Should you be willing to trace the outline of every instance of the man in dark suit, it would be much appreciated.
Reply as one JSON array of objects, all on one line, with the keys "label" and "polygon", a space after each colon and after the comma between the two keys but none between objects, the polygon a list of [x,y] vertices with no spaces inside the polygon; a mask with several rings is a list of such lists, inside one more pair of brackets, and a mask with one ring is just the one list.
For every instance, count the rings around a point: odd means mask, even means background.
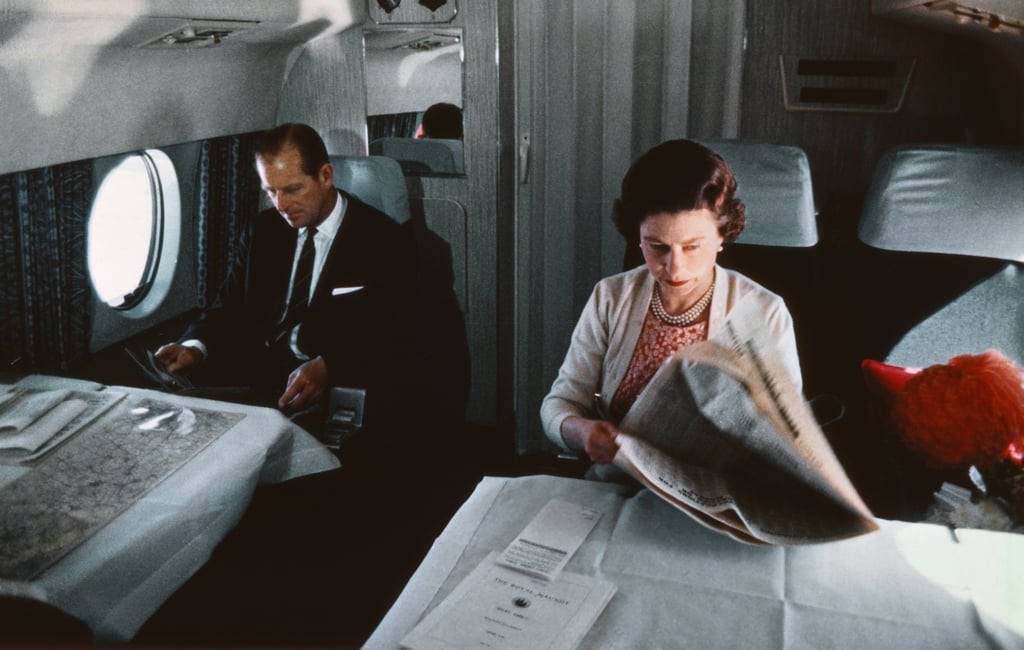
[{"label": "man in dark suit", "polygon": [[367,388],[366,422],[384,417],[402,392],[402,361],[410,351],[415,320],[416,252],[411,233],[386,215],[334,187],[334,177],[325,146],[316,131],[304,124],[284,124],[265,133],[257,145],[255,161],[262,185],[275,207],[256,214],[245,226],[238,248],[217,300],[186,331],[179,341],[161,347],[155,354],[171,372],[188,372],[207,365],[216,367],[223,382],[251,386],[264,401],[290,413],[316,404],[333,385]]},{"label": "man in dark suit", "polygon": [[[301,634],[333,636],[346,628],[365,636],[390,604],[473,481],[458,467],[458,429],[462,422],[469,374],[464,325],[451,286],[451,268],[432,271],[430,249],[417,248],[412,222],[402,224],[333,186],[335,176],[322,140],[310,126],[287,123],[265,133],[256,147],[256,167],[264,189],[274,205],[247,222],[218,299],[193,322],[178,341],[161,347],[156,354],[171,372],[194,371],[197,379],[217,366],[219,384],[252,386],[264,400],[290,414],[316,404],[333,386],[366,387],[365,427],[341,451],[343,469],[297,479],[260,490],[245,519],[219,555],[218,570],[231,579],[218,582],[214,572],[213,587],[228,590],[223,600],[245,615],[245,629],[292,619],[304,621]],[[311,235],[315,249],[308,289],[302,280],[303,252]],[[267,563],[268,548],[275,552],[275,562]]]}]

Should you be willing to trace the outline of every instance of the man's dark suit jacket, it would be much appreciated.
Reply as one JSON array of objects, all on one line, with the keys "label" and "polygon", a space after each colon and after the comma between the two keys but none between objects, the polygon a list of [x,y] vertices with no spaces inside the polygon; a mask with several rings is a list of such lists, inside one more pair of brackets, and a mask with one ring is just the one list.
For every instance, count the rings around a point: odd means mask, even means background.
[{"label": "man's dark suit jacket", "polygon": [[[327,364],[330,385],[367,388],[367,421],[402,395],[402,361],[410,352],[416,321],[416,255],[412,232],[381,212],[343,192],[347,204],[342,221],[320,275],[306,315],[299,330],[298,345],[311,359],[321,355]],[[199,339],[208,347],[207,363],[240,384],[253,386],[274,402],[284,389],[288,373],[301,363],[293,358],[281,358],[287,344],[267,345],[276,333],[287,296],[298,234],[274,209],[264,210],[246,224],[232,264],[216,301],[186,331],[180,340]]]}]

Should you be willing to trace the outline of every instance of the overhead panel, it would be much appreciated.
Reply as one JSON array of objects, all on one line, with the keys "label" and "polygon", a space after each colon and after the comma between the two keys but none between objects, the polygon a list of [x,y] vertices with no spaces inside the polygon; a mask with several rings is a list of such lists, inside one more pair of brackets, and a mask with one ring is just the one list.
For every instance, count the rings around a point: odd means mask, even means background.
[{"label": "overhead panel", "polygon": [[872,59],[845,59],[790,56],[779,56],[779,63],[785,108],[790,111],[833,111],[895,113],[901,109],[911,80],[916,60],[912,58]]}]

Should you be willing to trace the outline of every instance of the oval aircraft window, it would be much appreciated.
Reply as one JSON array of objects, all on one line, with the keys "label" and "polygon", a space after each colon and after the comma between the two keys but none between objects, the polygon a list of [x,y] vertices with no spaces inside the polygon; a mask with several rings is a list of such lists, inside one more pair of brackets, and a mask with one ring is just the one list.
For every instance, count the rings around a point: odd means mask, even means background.
[{"label": "oval aircraft window", "polygon": [[164,230],[164,188],[177,186],[172,164],[163,164],[167,156],[156,149],[126,157],[106,175],[97,192],[89,218],[87,240],[87,261],[91,279],[98,296],[109,305],[118,309],[128,309],[140,303],[152,286],[158,269]]}]

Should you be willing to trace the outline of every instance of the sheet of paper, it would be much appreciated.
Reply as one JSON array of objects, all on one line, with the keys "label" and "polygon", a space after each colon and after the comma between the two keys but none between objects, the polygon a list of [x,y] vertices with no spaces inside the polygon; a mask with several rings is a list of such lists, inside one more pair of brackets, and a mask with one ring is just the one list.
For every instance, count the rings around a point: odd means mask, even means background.
[{"label": "sheet of paper", "polygon": [[0,433],[7,434],[22,431],[66,399],[69,391],[63,390],[56,390],[52,391],[22,391],[5,402],[0,413]]},{"label": "sheet of paper", "polygon": [[503,565],[530,575],[549,580],[556,578],[602,516],[600,511],[553,498],[545,506],[502,553],[498,562]]},{"label": "sheet of paper", "polygon": [[551,581],[533,578],[495,563],[497,553],[492,553],[438,606],[402,640],[402,647],[414,650],[434,650],[460,648],[534,648],[567,649],[576,647],[605,607],[616,589],[614,584],[594,577],[566,572]]},{"label": "sheet of paper", "polygon": [[69,399],[53,406],[47,413],[42,415],[31,424],[18,432],[13,434],[0,436],[0,450],[30,454],[36,451],[50,440],[89,407],[85,400]]},{"label": "sheet of paper", "polygon": [[110,390],[91,391],[65,390],[66,396],[65,401],[59,404],[19,433],[11,435],[0,435],[0,464],[31,464],[44,456],[98,418],[126,396],[124,392]]}]

